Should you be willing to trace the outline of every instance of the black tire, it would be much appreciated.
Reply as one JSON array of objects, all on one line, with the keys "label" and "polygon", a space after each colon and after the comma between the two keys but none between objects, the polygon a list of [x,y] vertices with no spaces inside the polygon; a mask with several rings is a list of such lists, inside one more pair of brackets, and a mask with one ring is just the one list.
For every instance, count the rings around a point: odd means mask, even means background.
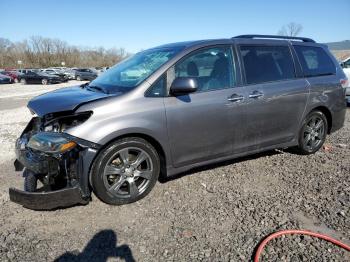
[{"label": "black tire", "polygon": [[[131,137],[121,139],[111,144],[101,151],[93,163],[91,174],[91,180],[93,191],[99,199],[108,204],[115,205],[121,205],[131,203],[139,200],[143,198],[152,190],[158,179],[160,171],[160,162],[158,154],[152,145],[142,138]],[[109,174],[106,168],[111,168],[118,171],[117,173]],[[127,157],[121,157],[121,152],[126,152]],[[112,189],[117,183],[119,185],[116,190]],[[133,156],[135,160],[130,160]],[[147,172],[147,178],[144,176]],[[136,184],[137,190],[134,190]],[[144,158],[146,160],[138,160]],[[121,159],[126,159],[125,161]]]},{"label": "black tire", "polygon": [[37,182],[38,180],[34,173],[26,169],[25,169],[23,173],[24,179],[24,191],[29,192],[35,192],[37,188]]},{"label": "black tire", "polygon": [[[321,111],[315,110],[308,114],[305,118],[302,124],[301,128],[299,132],[298,145],[295,149],[297,153],[305,155],[313,154],[319,150],[323,145],[325,141],[327,135],[328,129],[328,122],[326,117]],[[316,120],[313,127],[312,121]],[[317,124],[321,125],[317,128]]]}]

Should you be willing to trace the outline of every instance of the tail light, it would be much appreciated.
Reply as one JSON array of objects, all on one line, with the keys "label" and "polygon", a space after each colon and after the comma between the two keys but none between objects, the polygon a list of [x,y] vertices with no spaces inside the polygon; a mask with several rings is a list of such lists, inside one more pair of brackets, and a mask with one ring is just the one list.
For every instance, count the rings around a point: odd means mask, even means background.
[{"label": "tail light", "polygon": [[343,88],[345,88],[349,87],[349,82],[347,78],[343,79],[340,80],[340,84],[341,84]]}]

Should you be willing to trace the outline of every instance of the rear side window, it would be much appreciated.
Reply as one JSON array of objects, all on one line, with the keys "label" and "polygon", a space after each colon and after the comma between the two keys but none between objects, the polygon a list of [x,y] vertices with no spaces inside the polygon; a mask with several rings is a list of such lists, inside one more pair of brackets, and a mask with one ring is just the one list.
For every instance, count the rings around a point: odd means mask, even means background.
[{"label": "rear side window", "polygon": [[336,69],[333,62],[329,56],[323,49],[319,47],[307,46],[297,46],[299,45],[293,47],[296,51],[298,58],[300,62],[305,76],[308,77],[320,76],[327,75],[331,75],[336,73]]},{"label": "rear side window", "polygon": [[289,47],[285,46],[260,46],[256,45],[252,46],[248,46],[242,45],[240,49],[245,71],[246,79],[247,84],[254,84],[266,82],[286,80],[295,78],[295,74],[294,65],[291,53]]}]

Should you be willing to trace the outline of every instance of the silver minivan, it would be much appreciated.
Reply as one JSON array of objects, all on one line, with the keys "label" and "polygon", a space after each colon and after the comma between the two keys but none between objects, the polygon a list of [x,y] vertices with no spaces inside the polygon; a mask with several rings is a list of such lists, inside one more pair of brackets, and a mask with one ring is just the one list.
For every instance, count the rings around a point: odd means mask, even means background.
[{"label": "silver minivan", "polygon": [[105,203],[116,205],[131,203],[144,197],[149,193],[160,177],[165,178],[188,170],[195,167],[276,148],[292,148],[301,154],[312,154],[321,148],[327,135],[343,126],[346,111],[345,88],[348,83],[344,72],[325,46],[307,38],[261,35],[243,35],[234,38],[185,42],[164,45],[140,52],[116,65],[89,83],[79,86],[61,89],[36,97],[29,102],[28,107],[34,116],[16,143],[16,171],[23,171],[24,181],[24,191],[10,188],[10,199],[28,208],[35,209],[47,209],[88,203],[92,192]]}]

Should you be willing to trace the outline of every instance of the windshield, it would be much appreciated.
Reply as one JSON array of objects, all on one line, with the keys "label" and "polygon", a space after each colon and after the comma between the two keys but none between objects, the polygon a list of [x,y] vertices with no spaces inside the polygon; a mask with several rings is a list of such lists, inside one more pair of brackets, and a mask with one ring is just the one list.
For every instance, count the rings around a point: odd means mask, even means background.
[{"label": "windshield", "polygon": [[97,87],[101,88],[108,93],[124,93],[130,91],[142,82],[147,78],[154,72],[178,53],[183,48],[161,48],[146,50],[136,54],[128,59],[121,62],[117,64],[105,72],[94,80],[88,85],[91,87]]}]

